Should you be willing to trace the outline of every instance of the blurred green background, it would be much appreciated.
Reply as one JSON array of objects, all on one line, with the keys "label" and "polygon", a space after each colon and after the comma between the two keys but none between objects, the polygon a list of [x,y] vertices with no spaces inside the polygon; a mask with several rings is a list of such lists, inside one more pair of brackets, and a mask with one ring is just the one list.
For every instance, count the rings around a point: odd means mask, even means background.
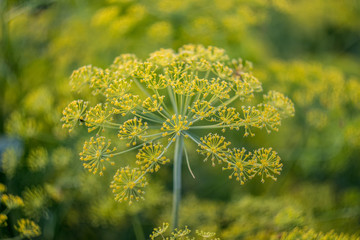
[{"label": "blurred green background", "polygon": [[42,230],[41,239],[147,239],[153,228],[170,219],[172,182],[170,167],[161,171],[148,188],[146,201],[130,206],[115,202],[109,189],[111,174],[100,177],[89,174],[83,168],[78,156],[86,135],[84,131],[72,136],[60,127],[61,110],[74,98],[67,81],[72,71],[86,64],[102,67],[110,65],[114,58],[123,53],[132,53],[144,58],[150,53],[161,48],[177,48],[188,43],[211,45],[224,48],[232,58],[242,58],[253,62],[255,74],[263,84],[265,90],[278,90],[291,98],[295,105],[295,117],[284,121],[279,132],[269,134],[257,132],[254,138],[245,138],[235,134],[230,137],[234,145],[252,148],[260,146],[273,147],[282,158],[284,169],[277,182],[260,183],[255,180],[242,186],[201,161],[194,161],[193,169],[196,180],[184,170],[180,224],[215,232],[224,239],[268,239],[271,234],[305,227],[325,232],[333,230],[338,233],[360,234],[360,0],[226,0],[104,0],[58,0],[1,0],[0,8],[0,182],[6,185],[9,193],[21,196],[25,203],[24,208],[9,213],[8,226],[0,228],[0,238],[17,236],[13,225],[19,217],[26,217],[38,223]]}]

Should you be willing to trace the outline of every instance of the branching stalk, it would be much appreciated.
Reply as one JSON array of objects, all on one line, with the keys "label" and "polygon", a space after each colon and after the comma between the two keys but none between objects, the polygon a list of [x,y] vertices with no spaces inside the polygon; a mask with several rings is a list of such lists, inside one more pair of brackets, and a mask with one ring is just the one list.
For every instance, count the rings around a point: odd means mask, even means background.
[{"label": "branching stalk", "polygon": [[174,229],[178,227],[179,214],[179,210],[181,195],[181,168],[182,158],[184,139],[182,133],[181,135],[176,137],[177,138],[175,142],[174,162],[173,175],[173,200],[172,221],[172,229]]}]

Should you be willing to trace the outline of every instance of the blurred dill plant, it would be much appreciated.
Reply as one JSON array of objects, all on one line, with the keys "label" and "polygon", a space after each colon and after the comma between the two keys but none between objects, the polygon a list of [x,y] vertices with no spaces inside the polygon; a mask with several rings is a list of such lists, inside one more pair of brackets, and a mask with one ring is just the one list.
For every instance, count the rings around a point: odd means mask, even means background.
[{"label": "blurred dill plant", "polygon": [[353,234],[355,235],[344,234],[346,233],[341,233],[339,234],[333,231],[325,232],[327,233],[319,232],[315,231],[314,229],[304,228],[294,228],[294,229],[288,232],[284,232],[275,234],[269,239],[274,240],[325,240],[358,240],[360,236]]},{"label": "blurred dill plant", "polygon": [[[219,232],[224,230],[220,225],[223,220],[224,205],[222,202],[214,200],[198,199],[195,195],[191,194],[192,195],[187,195],[181,199],[181,207],[179,211],[179,216],[181,216],[179,220],[179,226],[191,226],[192,228],[201,229],[205,231]],[[157,225],[171,218],[170,204],[167,204],[168,208],[163,210],[163,213],[159,216],[157,220]]]},{"label": "blurred dill plant", "polygon": [[[349,164],[355,164],[351,159],[357,159],[357,147],[360,141],[359,119],[360,81],[358,77],[349,75],[342,69],[331,66],[327,66],[317,62],[306,62],[298,60],[288,61],[271,61],[264,74],[264,83],[268,86],[287,93],[297,106],[297,112],[299,113],[294,121],[295,125],[288,128],[282,132],[285,136],[275,142],[292,141],[292,145],[297,145],[297,147],[287,149],[295,155],[297,160],[296,164],[301,167],[305,174],[314,176],[320,172],[333,175],[340,174],[345,168],[352,169],[357,166],[350,167]],[[339,156],[347,151],[347,157],[342,157],[341,161],[335,156]],[[301,142],[303,144],[293,144]],[[349,176],[352,174],[344,174]]]},{"label": "blurred dill plant", "polygon": [[[106,194],[100,198],[95,200],[90,203],[89,212],[89,217],[92,223],[96,226],[105,226],[109,225],[114,227],[122,225],[126,223],[136,224],[136,221],[139,221],[138,217],[145,212],[145,216],[151,218],[153,217],[152,213],[154,209],[163,209],[163,205],[171,205],[171,194],[165,190],[161,184],[156,182],[152,182],[151,187],[147,192],[147,197],[145,203],[140,205],[138,204],[132,204],[131,206],[120,204],[115,201],[112,193]],[[158,216],[158,212],[156,210],[156,216]]]},{"label": "blurred dill plant", "polygon": [[9,179],[11,179],[14,175],[18,166],[19,162],[19,157],[15,149],[10,147],[11,148],[7,148],[1,155],[1,166],[2,170]]},{"label": "blurred dill plant", "polygon": [[10,136],[14,136],[24,138],[22,139],[27,139],[35,137],[40,131],[41,129],[41,123],[38,123],[35,118],[31,117],[25,117],[25,114],[23,114],[18,111],[14,111],[7,120],[5,124],[5,129],[6,133]]},{"label": "blurred dill plant", "polygon": [[241,199],[233,201],[226,205],[223,211],[223,222],[227,222],[227,227],[221,231],[221,237],[225,239],[236,239],[240,238],[249,239],[259,239],[253,236],[260,233],[266,234],[268,239],[272,232],[288,230],[292,229],[297,226],[302,226],[313,221],[314,220],[309,210],[298,202],[299,197],[295,198],[287,197],[268,198],[264,197],[254,197],[249,195],[245,195]]},{"label": "blurred dill plant", "polygon": [[35,148],[31,149],[31,150],[28,157],[27,158],[27,164],[31,171],[32,171],[36,172],[44,169],[48,163],[48,153],[46,149],[42,147],[37,147],[39,148]]},{"label": "blurred dill plant", "polygon": [[[12,210],[25,207],[26,205],[22,198],[18,196],[6,193],[7,189],[4,184],[0,183],[0,206],[2,210],[0,214],[0,228],[7,227],[10,222],[8,215]],[[5,232],[7,231],[0,230],[0,239],[22,239],[26,238],[29,239],[40,236],[41,232],[40,227],[33,221],[29,219],[22,218],[17,220],[16,224],[13,225],[13,228],[20,234],[13,238],[7,238],[9,237]]]},{"label": "blurred dill plant", "polygon": [[64,170],[69,164],[70,163],[73,156],[73,153],[71,149],[63,147],[57,147],[52,153],[51,157],[51,161],[55,169],[60,170]]},{"label": "blurred dill plant", "polygon": [[21,238],[26,238],[30,239],[30,238],[39,236],[41,233],[40,227],[34,222],[28,219],[20,219],[16,222],[18,223],[14,226],[15,230],[19,232]]},{"label": "blurred dill plant", "polygon": [[[102,69],[88,65],[75,70],[70,78],[71,89],[81,93],[87,87],[96,98],[94,106],[85,99],[73,100],[63,111],[62,126],[72,132],[76,125],[85,125],[93,135],[84,144],[80,157],[84,167],[91,173],[103,175],[106,169],[114,164],[120,155],[137,150],[136,163],[137,167],[125,166],[118,169],[110,186],[117,201],[126,201],[130,204],[144,198],[145,190],[148,183],[147,177],[171,161],[174,161],[174,199],[173,220],[176,227],[181,185],[181,168],[183,156],[192,175],[186,139],[198,145],[198,153],[213,166],[220,165],[222,169],[230,171],[229,179],[233,178],[243,184],[257,175],[261,177],[261,183],[267,178],[275,180],[282,170],[280,158],[272,148],[261,148],[251,152],[241,148],[230,148],[230,142],[222,135],[229,131],[242,131],[244,136],[254,136],[254,129],[264,129],[268,132],[277,131],[282,119],[294,115],[294,107],[291,101],[280,93],[272,91],[264,95],[263,101],[253,105],[248,105],[262,89],[261,82],[253,75],[251,63],[236,59],[230,59],[223,49],[198,45],[184,45],[177,53],[170,49],[162,49],[153,53],[144,61],[131,54],[124,54],[116,58],[110,68]],[[198,137],[198,132],[209,131],[206,136]],[[112,140],[117,135],[118,139],[114,148]],[[118,150],[119,146],[126,146],[126,149]],[[171,149],[174,149],[174,155],[170,158]],[[222,134],[215,131],[220,130]]]},{"label": "blurred dill plant", "polygon": [[34,186],[29,188],[28,189],[27,187],[23,193],[24,203],[25,201],[24,211],[26,215],[33,218],[38,219],[45,213],[46,209],[46,205],[47,205],[49,201],[48,196],[46,192],[43,187],[38,186]]}]

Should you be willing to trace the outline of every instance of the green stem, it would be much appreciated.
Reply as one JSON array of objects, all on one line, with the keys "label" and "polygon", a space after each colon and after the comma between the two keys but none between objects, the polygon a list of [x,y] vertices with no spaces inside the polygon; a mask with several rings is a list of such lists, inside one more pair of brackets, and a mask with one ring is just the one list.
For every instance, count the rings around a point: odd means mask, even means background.
[{"label": "green stem", "polygon": [[104,154],[104,156],[109,157],[112,155],[114,156],[123,154],[125,153],[133,150],[139,148],[148,143],[159,139],[163,137],[161,136],[150,140],[148,140],[144,142],[143,143],[131,148],[125,150],[120,152],[109,154]]},{"label": "green stem", "polygon": [[192,95],[191,97],[188,93],[186,96],[185,103],[184,111],[183,115],[186,116],[189,105],[190,99],[191,101]]},{"label": "green stem", "polygon": [[181,94],[180,97],[180,112],[179,110],[180,115],[183,114],[183,94]]},{"label": "green stem", "polygon": [[195,176],[192,171],[191,168],[188,156],[185,145],[184,146],[184,151],[187,164],[188,168],[189,171],[193,178],[195,179]]},{"label": "green stem", "polygon": [[[245,124],[241,123],[238,124],[222,125],[217,124],[213,125],[211,125],[205,126],[207,125],[201,126],[193,126],[189,128],[191,129],[208,129],[223,128],[227,128],[234,127],[232,128],[245,126]],[[193,121],[192,123],[193,123],[197,121]]]},{"label": "green stem", "polygon": [[[164,102],[163,100],[161,103],[162,107],[163,105],[163,110],[165,114],[166,115],[170,118],[171,117],[170,112],[165,103]],[[158,91],[159,90],[154,89],[156,90],[154,90],[158,98],[160,99],[160,95]]]},{"label": "green stem", "polygon": [[141,113],[135,113],[134,115],[140,118],[145,119],[149,121],[161,124],[164,122],[162,121],[161,121],[154,119],[150,118],[140,114]]},{"label": "green stem", "polygon": [[[166,113],[165,111],[166,115],[168,115],[168,116],[165,116],[161,111],[161,110],[158,109],[157,112],[165,119],[166,119],[170,118],[169,114],[167,114],[167,111]],[[164,109],[163,108],[163,110],[164,110]]]},{"label": "green stem", "polygon": [[[172,138],[172,139],[164,149],[160,155],[156,158],[156,160],[160,159],[165,153],[171,145],[175,139],[175,137]],[[135,183],[139,181],[144,175],[145,177],[145,173],[146,175],[151,168],[152,170],[152,168],[156,163],[156,161],[154,161],[144,172],[140,177],[138,177],[136,181],[135,182]]]},{"label": "green stem", "polygon": [[184,139],[182,133],[181,135],[177,137],[175,144],[174,160],[173,177],[173,199],[172,220],[172,229],[174,229],[178,227],[179,214],[179,210],[181,195],[181,168],[182,158]]},{"label": "green stem", "polygon": [[175,95],[171,87],[172,86],[168,86],[167,88],[168,92],[173,108],[175,112],[176,115],[178,113],[176,100],[174,95]]},{"label": "green stem", "polygon": [[133,226],[136,239],[137,240],[145,240],[144,232],[142,227],[141,224],[139,217],[136,213],[135,215],[132,216],[132,224]]}]

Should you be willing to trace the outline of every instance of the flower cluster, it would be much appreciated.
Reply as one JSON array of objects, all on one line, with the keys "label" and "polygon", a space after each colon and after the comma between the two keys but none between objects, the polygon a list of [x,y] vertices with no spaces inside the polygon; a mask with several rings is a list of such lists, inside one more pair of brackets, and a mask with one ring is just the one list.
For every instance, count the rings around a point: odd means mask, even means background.
[{"label": "flower cluster", "polygon": [[226,156],[227,146],[230,145],[230,142],[225,142],[225,137],[210,133],[206,136],[200,139],[202,141],[199,144],[200,149],[197,150],[197,152],[207,157],[203,160],[206,161],[210,157],[213,166],[215,166],[215,161],[216,159],[220,165],[222,161],[222,160],[226,158]]},{"label": "flower cluster", "polygon": [[[8,219],[9,219],[8,215],[11,210],[24,207],[26,205],[21,197],[6,193],[6,186],[0,183],[0,206],[4,210],[0,214],[0,227],[4,227],[8,226]],[[20,218],[14,226],[14,229],[21,234],[13,239],[31,238],[39,236],[41,233],[40,227],[34,222],[28,219]],[[2,204],[6,206],[1,206]]]},{"label": "flower cluster", "polygon": [[[136,158],[137,168],[126,166],[118,170],[111,184],[116,200],[133,202],[143,198],[144,188],[147,184],[145,175],[156,172],[164,165],[170,162],[169,151],[175,145],[175,152],[185,152],[189,169],[190,165],[185,144],[192,141],[199,146],[198,153],[206,157],[204,161],[211,160],[212,165],[226,165],[223,169],[232,171],[230,176],[243,183],[257,175],[261,176],[262,183],[266,177],[276,180],[275,175],[280,174],[282,166],[276,152],[271,149],[260,149],[248,154],[244,149],[229,149],[230,142],[226,141],[224,136],[212,132],[220,130],[225,133],[227,130],[242,131],[244,136],[254,136],[254,129],[264,129],[268,132],[277,131],[283,117],[294,115],[294,107],[291,101],[280,93],[272,91],[263,96],[263,103],[255,95],[263,90],[260,82],[251,71],[251,64],[240,60],[231,60],[223,49],[198,45],[184,45],[177,53],[170,49],[162,49],[151,54],[148,59],[142,60],[131,54],[124,54],[115,59],[114,63],[107,69],[85,66],[74,72],[71,77],[72,88],[78,90],[87,86],[92,94],[99,98],[93,107],[85,100],[74,100],[63,112],[63,127],[72,130],[75,125],[85,123],[90,132],[97,129],[97,137],[85,142],[83,151],[80,155],[85,167],[91,172],[103,174],[106,169],[105,162],[115,163],[111,158],[134,150],[138,151]],[[112,132],[116,132],[120,143],[124,141],[125,149],[118,151],[107,138],[113,137]],[[202,130],[209,130],[211,133],[199,138],[196,134]],[[251,99],[256,99],[257,104],[251,105]]]},{"label": "flower cluster", "polygon": [[73,131],[73,130],[77,123],[82,124],[84,121],[85,114],[85,110],[88,104],[88,103],[81,100],[76,100],[72,102],[63,110],[63,116],[60,120],[64,122],[63,127],[65,128],[69,128],[69,132]]},{"label": "flower cluster", "polygon": [[24,202],[25,204],[23,209],[26,216],[30,217],[33,219],[39,219],[40,217],[41,216],[45,214],[47,209],[46,209],[49,199],[49,197],[47,193],[44,188],[32,186],[33,187],[27,188],[25,189],[23,193]]},{"label": "flower cluster", "polygon": [[141,140],[148,127],[148,126],[147,122],[143,123],[142,119],[138,119],[137,117],[132,118],[134,119],[130,119],[124,122],[124,123],[120,128],[118,135],[119,139],[127,139],[131,142],[127,143],[128,148],[131,145],[136,145],[136,140],[138,137],[140,141]]},{"label": "flower cluster", "polygon": [[115,201],[129,201],[130,205],[134,200],[139,201],[137,200],[143,199],[143,195],[145,194],[144,188],[147,184],[146,179],[143,172],[136,168],[131,169],[127,166],[118,170],[115,175],[113,180],[110,186],[112,188],[115,195]]},{"label": "flower cluster", "polygon": [[36,237],[40,235],[41,233],[40,227],[35,223],[32,221],[28,219],[19,219],[17,222],[16,226],[15,224],[15,229],[19,232],[22,237],[29,238]]},{"label": "flower cluster", "polygon": [[164,151],[163,149],[164,149],[162,145],[157,143],[155,144],[151,143],[147,145],[144,145],[140,150],[136,156],[137,159],[136,164],[140,165],[142,170],[145,171],[156,172],[160,169],[161,165],[163,165],[171,161],[163,155]]},{"label": "flower cluster", "polygon": [[270,239],[273,240],[302,240],[313,239],[324,240],[333,239],[352,240],[356,240],[360,238],[356,235],[357,234],[352,235],[341,233],[339,234],[332,230],[328,232],[318,232],[313,229],[305,228],[299,228],[297,227],[288,232],[284,232],[275,234],[272,235]]},{"label": "flower cluster", "polygon": [[117,148],[110,149],[111,142],[110,140],[106,140],[105,137],[99,137],[95,139],[92,136],[89,141],[86,141],[84,145],[83,150],[80,154],[80,161],[84,161],[83,166],[91,172],[95,174],[99,171],[99,175],[103,175],[103,171],[106,170],[105,163],[105,162],[109,162],[111,166],[112,165],[116,164],[114,162],[110,160],[110,157],[113,157],[113,152],[115,152]]},{"label": "flower cluster", "polygon": [[24,204],[23,200],[19,196],[15,196],[11,194],[3,194],[1,197],[1,201],[8,209],[12,209],[24,206]]},{"label": "flower cluster", "polygon": [[39,171],[45,168],[48,162],[48,153],[46,149],[41,147],[39,147],[31,150],[27,159],[27,163],[31,171],[35,171],[33,172]]},{"label": "flower cluster", "polygon": [[171,233],[169,237],[168,238],[166,233],[168,229],[169,225],[168,223],[164,223],[163,222],[162,227],[154,228],[154,229],[151,235],[150,233],[150,238],[151,240],[160,239],[174,240],[181,239],[204,239],[215,240],[219,240],[221,239],[215,237],[216,233],[212,232],[206,232],[201,230],[197,230],[195,231],[196,235],[195,236],[190,238],[191,231],[186,225],[184,229],[174,229]]},{"label": "flower cluster", "polygon": [[286,97],[281,93],[274,91],[268,91],[270,92],[266,95],[264,95],[264,98],[265,102],[271,105],[276,108],[282,117],[293,117],[295,113],[295,110],[294,105],[289,98]]}]

